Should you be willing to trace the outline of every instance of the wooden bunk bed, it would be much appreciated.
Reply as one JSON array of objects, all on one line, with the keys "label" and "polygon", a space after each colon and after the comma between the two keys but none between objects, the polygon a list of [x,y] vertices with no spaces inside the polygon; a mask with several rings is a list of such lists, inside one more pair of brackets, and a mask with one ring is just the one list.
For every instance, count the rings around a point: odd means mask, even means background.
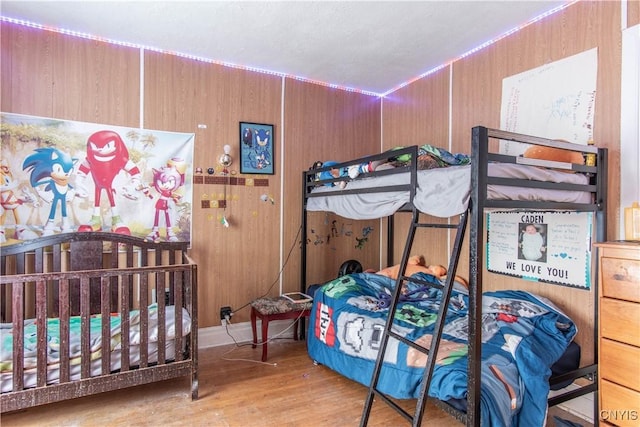
[{"label": "wooden bunk bed", "polygon": [[20,243],[1,246],[0,304],[1,312],[1,413],[183,376],[191,376],[191,395],[194,400],[198,397],[197,265],[187,256],[188,242],[148,242],[140,238],[105,232],[58,234]]},{"label": "wooden bunk bed", "polygon": [[[317,173],[329,168],[311,170],[303,174],[303,199],[302,230],[306,233],[308,211],[331,211],[346,218],[365,219],[389,216],[389,234],[388,265],[392,264],[393,214],[406,210],[412,213],[412,221],[400,264],[401,272],[405,271],[417,228],[448,226],[457,230],[446,279],[429,286],[439,290],[440,306],[433,314],[437,316],[430,345],[416,344],[414,337],[397,333],[397,314],[385,315],[384,327],[373,369],[348,355],[331,368],[370,387],[360,425],[367,424],[374,396],[388,404],[416,426],[421,424],[428,391],[430,387],[445,321],[453,292],[457,302],[462,301],[454,281],[467,224],[469,229],[469,280],[466,318],[468,322],[466,385],[463,399],[436,400],[437,404],[467,425],[481,425],[482,328],[483,274],[485,266],[485,213],[494,210],[550,210],[594,213],[595,241],[604,241],[606,229],[607,150],[480,127],[472,128],[471,165],[424,171],[419,170],[418,147],[409,147],[334,165],[330,168],[343,168],[409,154],[412,159],[403,166],[363,175],[355,181],[343,176],[319,181]],[[399,391],[400,397],[388,392],[389,378],[384,378],[385,366],[390,369],[384,355],[391,337],[401,343],[392,350],[396,351],[403,346],[415,348],[428,355],[419,379],[406,390]],[[554,147],[597,157],[595,166],[575,163],[541,162],[497,153],[498,140],[522,142],[540,146]],[[315,299],[309,326],[309,352],[312,357],[323,356],[327,331],[338,335],[337,307],[326,307],[323,302],[328,298],[323,292]],[[576,389],[558,394],[547,401],[552,406],[591,392],[597,392],[596,377],[597,368],[595,364],[573,368],[545,380],[551,386],[582,378],[586,379]],[[361,274],[347,279],[338,278],[328,284],[335,294],[342,294],[342,299],[375,298],[375,292],[364,296],[351,292],[362,278]],[[387,287],[392,293],[388,312],[395,313],[402,301],[400,289],[409,285],[425,286],[425,277],[419,276],[417,280],[400,274],[395,284]],[[436,175],[443,172],[450,175],[444,182],[454,182],[456,188],[444,195],[430,190]],[[399,407],[392,398],[417,398],[416,410],[412,415]],[[306,247],[302,245],[301,290],[306,290]],[[543,310],[571,323],[555,305],[543,303]],[[445,224],[440,220],[425,222],[419,219],[424,216],[457,217],[458,221]],[[434,203],[433,197],[445,198],[446,210],[440,209],[441,203]],[[348,182],[343,189],[330,185],[340,181]],[[573,334],[567,332],[566,345],[570,344]],[[395,370],[395,383],[404,381]],[[594,360],[598,360],[594,339]],[[534,177],[520,172],[527,169]],[[379,204],[383,206],[382,210],[372,209]],[[323,336],[319,341],[314,334]]]}]

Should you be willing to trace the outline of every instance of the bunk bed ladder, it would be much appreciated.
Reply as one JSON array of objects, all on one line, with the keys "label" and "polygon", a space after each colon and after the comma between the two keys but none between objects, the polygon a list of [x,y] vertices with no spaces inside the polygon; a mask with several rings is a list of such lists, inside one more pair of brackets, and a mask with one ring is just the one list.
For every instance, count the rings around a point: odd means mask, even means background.
[{"label": "bunk bed ladder", "polygon": [[[400,265],[400,273],[397,278],[394,291],[389,309],[389,315],[386,322],[373,374],[366,399],[360,424],[363,427],[367,425],[375,396],[383,401],[415,426],[420,426],[421,424],[427,399],[427,395],[433,371],[449,302],[455,280],[454,280],[467,223],[468,210],[460,215],[458,224],[432,224],[420,222],[420,213],[415,207],[411,210],[413,215]],[[401,407],[388,396],[377,389],[378,382],[382,369],[388,342],[391,337],[427,355],[427,361],[424,372],[420,392],[413,415]],[[400,335],[392,330],[403,282],[412,282],[428,287],[440,289],[443,293],[435,325],[435,330],[429,348],[423,346]],[[404,276],[410,255],[412,245],[417,229],[426,227],[457,229],[454,246],[449,262],[445,284],[434,284],[416,278]]]}]

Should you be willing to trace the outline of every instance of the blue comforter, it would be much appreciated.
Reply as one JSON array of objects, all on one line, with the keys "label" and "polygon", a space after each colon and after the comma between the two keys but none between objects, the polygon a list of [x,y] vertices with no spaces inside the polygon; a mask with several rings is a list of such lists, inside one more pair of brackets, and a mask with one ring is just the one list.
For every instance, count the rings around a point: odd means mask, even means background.
[{"label": "blue comforter", "polygon": [[[575,324],[549,301],[523,291],[499,291],[483,293],[481,417],[484,426],[543,426],[545,422],[551,366],[564,352],[576,333]],[[362,384],[369,385],[388,312],[388,303],[396,282],[392,279],[369,273],[359,273],[341,277],[326,284],[315,293],[308,334],[308,352],[312,359]],[[463,290],[453,290],[430,388],[429,395],[444,401],[466,400],[467,372],[468,295]],[[405,283],[393,326],[394,331],[429,348],[442,292],[411,283]],[[379,391],[399,399],[415,398],[419,396],[426,356],[391,337],[388,344],[384,364],[378,384]],[[419,273],[422,280],[437,281],[433,276]]]}]

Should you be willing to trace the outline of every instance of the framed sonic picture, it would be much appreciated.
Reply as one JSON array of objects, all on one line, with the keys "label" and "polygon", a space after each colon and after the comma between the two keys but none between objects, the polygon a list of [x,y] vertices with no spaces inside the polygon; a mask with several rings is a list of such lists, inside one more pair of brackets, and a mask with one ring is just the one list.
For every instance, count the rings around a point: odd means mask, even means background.
[{"label": "framed sonic picture", "polygon": [[240,174],[274,174],[275,169],[274,160],[274,126],[269,124],[265,124],[245,122],[240,122],[239,126],[240,136]]}]

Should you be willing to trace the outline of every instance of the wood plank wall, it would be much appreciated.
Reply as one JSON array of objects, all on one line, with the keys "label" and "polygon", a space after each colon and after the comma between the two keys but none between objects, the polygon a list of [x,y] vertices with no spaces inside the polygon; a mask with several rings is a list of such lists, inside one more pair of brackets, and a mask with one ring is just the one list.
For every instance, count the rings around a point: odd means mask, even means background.
[{"label": "wood plank wall", "polygon": [[[471,127],[478,125],[499,128],[502,80],[506,77],[594,48],[598,47],[598,67],[594,130],[596,145],[609,148],[609,196],[607,201],[609,212],[608,236],[616,239],[620,185],[620,128],[621,2],[595,2],[583,1],[527,27],[514,34],[423,79],[429,81],[434,85],[419,81],[391,94],[383,102],[383,143],[386,148],[402,143],[431,143],[450,148],[454,152],[470,153]],[[564,287],[533,283],[485,272],[484,280],[485,286],[493,289],[524,288],[550,298],[575,318],[580,330],[578,340],[586,350],[582,362],[587,363],[593,358],[592,347],[593,342],[592,321],[593,305],[591,292],[572,290]],[[429,235],[417,241],[414,253],[424,253],[429,261],[438,262],[443,258],[443,244],[434,236]],[[629,26],[638,22],[638,7],[636,1],[628,10]],[[460,275],[468,276],[468,251],[463,248]],[[404,242],[396,238],[395,246],[396,254]],[[447,128],[450,119],[451,133]],[[451,114],[447,113],[450,102]]]},{"label": "wood plank wall", "polygon": [[[194,194],[192,220],[192,255],[199,265],[199,298],[202,327],[219,322],[219,308],[226,305],[236,309],[266,292],[265,278],[276,278],[278,273],[279,215],[278,208],[280,204],[279,183],[281,167],[277,167],[274,175],[241,175],[246,178],[268,179],[268,187],[216,184],[194,184]],[[193,167],[220,169],[217,159],[223,152],[223,146],[228,143],[232,148],[231,154],[236,159],[230,168],[233,178],[239,177],[239,121],[274,124],[276,142],[280,133],[280,103],[282,80],[276,76],[250,72],[158,53],[146,52],[145,57],[145,128],[197,133]],[[226,208],[213,208],[203,202],[226,199]],[[248,312],[246,308],[234,317],[233,322],[246,320]],[[262,194],[268,194],[278,205],[265,204],[260,198]],[[231,226],[226,229],[220,221],[224,214]],[[276,147],[274,160],[279,164],[281,156]]]},{"label": "wood plank wall", "polygon": [[[276,171],[266,188],[233,186],[228,193],[229,230],[219,225],[220,210],[201,207],[201,200],[225,193],[221,185],[198,184],[194,187],[192,256],[199,262],[201,327],[219,325],[219,307],[228,305],[236,309],[265,293],[276,295],[281,264],[292,251],[283,273],[284,291],[296,291],[299,283],[301,172],[317,160],[344,160],[395,146],[427,143],[448,147],[455,152],[469,152],[471,127],[480,124],[498,128],[502,78],[596,47],[599,55],[595,124],[595,142],[610,149],[609,235],[615,236],[619,195],[620,31],[621,3],[582,1],[462,60],[456,62],[387,96],[384,100],[276,76],[245,71],[152,52],[144,52],[144,88],[140,88],[141,51],[5,23],[1,23],[1,110],[5,112],[135,127],[144,119],[145,128],[196,133],[195,167],[214,167],[224,144],[230,144],[237,156],[239,120],[275,124]],[[357,258],[367,267],[377,268],[384,221],[349,222],[324,214],[313,214],[310,219],[309,284],[331,279],[344,259]],[[446,239],[432,235],[419,240],[415,253],[424,253],[430,263],[445,264],[449,248]],[[566,304],[561,287],[532,286],[542,293],[552,293],[568,312],[583,312],[584,298]],[[640,22],[640,8],[636,0],[627,2],[627,19],[629,27]],[[373,230],[362,249],[355,249],[356,240],[367,226]],[[497,287],[510,287],[508,279],[493,274],[490,281]],[[405,236],[399,233],[394,245],[398,258]],[[242,309],[233,321],[248,321],[248,309]],[[328,243],[334,219],[340,233]],[[274,198],[274,203],[259,201],[264,192]],[[141,118],[139,91],[143,90],[144,110]],[[464,252],[461,275],[465,276],[467,261]]]},{"label": "wood plank wall", "polygon": [[[287,79],[285,90],[285,140],[284,215],[283,245],[285,252],[301,238],[297,234],[301,223],[302,171],[307,169],[316,161],[344,161],[380,151],[380,102],[378,98],[340,90],[311,85],[297,80]],[[309,284],[320,283],[335,278],[341,263],[349,259],[357,259],[365,268],[378,266],[380,221],[356,221],[346,220],[332,214],[312,213],[309,217],[308,237],[307,278]],[[283,273],[287,290],[295,290],[299,286],[300,252],[293,254]],[[360,250],[356,247],[356,238],[363,238],[363,229],[368,227],[373,230]]]},{"label": "wood plank wall", "polygon": [[631,0],[626,3],[627,5],[627,27],[631,27],[640,23],[640,1],[636,0]]},{"label": "wood plank wall", "polygon": [[[283,276],[283,292],[299,291],[300,245],[298,232],[301,222],[301,172],[317,160],[341,161],[380,150],[380,102],[378,98],[266,74],[251,72],[149,51],[144,52],[144,88],[140,78],[140,50],[93,41],[2,22],[1,111],[5,112],[132,127],[142,124],[148,129],[195,133],[194,167],[219,168],[217,160],[225,144],[230,144],[236,161],[230,168],[238,178],[239,121],[274,124],[276,171],[274,175],[245,175],[241,177],[268,179],[268,186],[227,185],[226,197],[223,184],[194,184],[191,255],[199,264],[200,327],[219,325],[219,307],[226,306],[241,310],[234,316],[233,322],[249,321],[249,308],[244,308],[251,300],[266,294],[273,296],[280,294],[280,264],[288,260]],[[309,284],[334,278],[343,260],[354,258],[366,265],[378,264],[379,222],[338,224],[338,231],[353,230],[349,235],[342,234],[327,242],[333,220],[323,215],[310,222],[315,232],[309,246],[317,263],[310,264]],[[227,209],[203,207],[203,200],[220,200],[227,197]],[[354,247],[365,226],[373,230],[362,250]],[[224,228],[219,221],[224,212],[232,227]],[[140,115],[140,91],[143,95],[144,109]],[[263,193],[274,202],[261,201]],[[282,129],[283,104],[286,118]],[[324,243],[315,244],[318,235]],[[284,132],[284,150],[280,147]]]},{"label": "wood plank wall", "polygon": [[1,36],[1,110],[5,112],[127,126],[138,126],[139,98],[139,55],[137,50],[119,47],[112,45],[0,22],[2,32]]}]

